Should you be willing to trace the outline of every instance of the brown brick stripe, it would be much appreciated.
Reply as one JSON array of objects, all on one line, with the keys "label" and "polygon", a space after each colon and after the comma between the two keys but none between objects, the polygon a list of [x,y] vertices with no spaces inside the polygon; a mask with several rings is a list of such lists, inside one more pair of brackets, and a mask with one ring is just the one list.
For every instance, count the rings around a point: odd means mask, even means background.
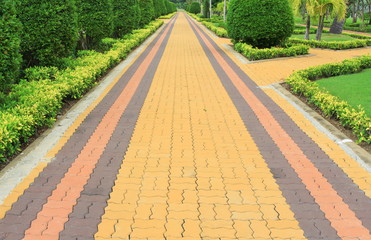
[{"label": "brown brick stripe", "polygon": [[141,83],[122,117],[104,152],[95,168],[78,201],[69,217],[69,221],[65,225],[64,229],[60,234],[60,240],[69,240],[76,239],[80,240],[87,239],[94,239],[94,234],[98,231],[97,227],[101,220],[101,216],[104,214],[104,210],[107,205],[107,201],[114,185],[118,171],[120,168],[130,141],[137,120],[141,109],[150,87],[158,65],[161,59],[174,25],[176,18],[169,23],[169,30],[156,55],[143,78]]},{"label": "brown brick stripe", "polygon": [[165,29],[159,35],[138,58],[125,73],[118,82],[107,95],[98,105],[86,118],[78,128],[70,139],[53,160],[35,180],[31,185],[6,214],[4,218],[0,220],[0,239],[12,240],[13,239],[23,239],[25,230],[29,228],[31,223],[36,217],[37,213],[41,211],[42,207],[46,202],[48,198],[56,187],[79,154],[96,128],[100,121],[107,112],[110,107],[116,100],[138,68],[153,48]]},{"label": "brown brick stripe", "polygon": [[[287,179],[287,173],[283,172],[290,170],[291,166],[286,164],[282,167],[282,162],[277,162],[277,153],[281,161],[283,156],[276,149],[270,147],[267,149],[263,149],[262,153],[267,159],[272,172],[278,178],[277,180],[287,199],[306,233],[306,237],[314,238],[323,237],[324,230],[330,231],[332,236],[334,232],[330,227],[328,223],[325,219],[320,222],[317,219],[312,221],[312,218],[318,218],[320,215],[323,220],[323,215],[303,185],[299,184]],[[317,145],[303,133],[289,117],[271,100],[266,96],[264,92],[257,88],[257,87],[226,55],[210,38],[206,36],[207,38],[233,69],[251,90],[265,105],[273,114],[276,119],[278,114],[281,118],[279,122],[296,142],[307,143],[306,148],[303,149],[303,145],[300,145],[303,151],[316,153],[321,152],[324,154],[321,150],[315,148]],[[250,114],[249,118],[255,114],[244,109],[241,115],[257,143],[261,148],[263,144],[266,146],[267,137],[264,137],[265,134],[261,134],[265,129],[257,130],[258,121],[255,118],[255,125],[251,120],[247,119],[247,114]],[[230,80],[226,81],[222,80],[229,92],[234,91],[231,95],[235,96],[235,92],[239,95],[234,86],[230,86]],[[203,42],[204,48],[213,64],[215,68],[218,68],[218,64]],[[294,184],[292,189],[286,189],[285,182]],[[357,206],[362,208],[367,207],[363,203]],[[241,99],[235,101],[236,105],[241,109],[238,103]],[[358,189],[353,189],[356,194],[361,191]],[[330,162],[338,169],[338,167],[327,157]],[[363,218],[359,212],[356,217]],[[219,74],[223,75],[223,70],[220,69]],[[276,158],[276,163],[272,164],[272,160]],[[350,187],[356,187],[351,181]],[[228,78],[224,72],[224,79]],[[307,137],[303,140],[303,135]],[[350,179],[345,176],[345,179],[350,180]],[[301,180],[296,177],[296,181]],[[203,40],[198,36],[201,42]],[[364,220],[362,224],[366,225]],[[308,232],[308,224],[310,228]],[[356,211],[353,206],[353,211]],[[328,239],[329,236],[324,238]],[[313,158],[311,155],[309,157]],[[317,211],[312,210],[317,209]],[[305,218],[303,222],[303,217]]]}]

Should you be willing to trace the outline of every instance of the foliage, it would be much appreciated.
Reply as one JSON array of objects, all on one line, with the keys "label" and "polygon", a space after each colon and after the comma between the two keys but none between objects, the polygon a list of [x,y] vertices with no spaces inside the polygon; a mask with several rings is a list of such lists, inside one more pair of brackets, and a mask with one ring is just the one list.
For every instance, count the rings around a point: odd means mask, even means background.
[{"label": "foliage", "polygon": [[20,38],[19,33],[21,29],[20,21],[16,17],[16,10],[15,6],[14,1],[10,0],[0,0],[0,92],[6,92],[10,84],[14,83],[14,80],[17,79],[19,72],[21,63],[20,46]]},{"label": "foliage", "polygon": [[189,11],[190,13],[197,14],[201,12],[201,7],[199,2],[192,2],[190,6]]},{"label": "foliage", "polygon": [[92,49],[104,38],[112,36],[114,24],[113,23],[113,9],[112,0],[81,0],[76,2],[78,7],[79,15],[79,21],[80,41],[82,49]]},{"label": "foliage", "polygon": [[204,25],[209,29],[214,32],[217,36],[222,37],[228,37],[228,33],[226,29],[219,27],[216,26],[212,23],[203,21],[202,24]]},{"label": "foliage", "polygon": [[162,16],[160,16],[159,19],[170,19],[177,13],[175,12]]},{"label": "foliage", "polygon": [[203,11],[202,12],[203,17],[205,18],[209,18],[210,16],[210,7],[209,0],[203,0],[202,3],[203,7],[202,8]]},{"label": "foliage", "polygon": [[231,1],[228,13],[228,35],[236,42],[243,42],[259,48],[267,48],[278,45],[285,41],[292,33],[294,28],[294,22],[292,10],[287,0],[268,0],[264,1],[258,0],[231,0]]},{"label": "foliage", "polygon": [[46,125],[51,125],[55,120],[56,115],[60,111],[64,99],[71,98],[80,98],[90,88],[94,85],[96,80],[106,72],[110,68],[126,57],[131,50],[140,44],[151,34],[162,25],[163,21],[154,21],[144,29],[136,30],[131,34],[113,44],[112,48],[105,53],[101,53],[93,51],[82,51],[77,55],[81,56],[75,59],[69,68],[62,70],[57,70],[51,67],[36,68],[29,70],[28,81],[25,80],[14,86],[12,90],[7,97],[4,97],[4,102],[0,107],[0,159],[4,159],[14,154],[19,151],[22,143],[26,142],[35,133],[37,128]]},{"label": "foliage", "polygon": [[327,64],[309,68],[308,69],[295,72],[286,80],[293,92],[299,95],[302,95],[307,98],[308,102],[316,106],[328,117],[337,119],[343,126],[352,130],[354,134],[358,137],[358,141],[361,142],[371,143],[371,119],[367,116],[362,108],[355,109],[346,102],[330,94],[326,91],[320,88],[317,83],[313,81],[317,79],[359,72],[363,69],[371,68],[371,55],[367,55],[361,57],[355,58],[338,63]]},{"label": "foliage", "polygon": [[[113,36],[117,38],[120,38],[129,33],[133,30],[139,27],[140,15],[140,11],[139,7],[138,0],[113,0],[114,26]],[[163,2],[162,0],[160,1]]]},{"label": "foliage", "polygon": [[304,55],[309,53],[309,47],[304,45],[295,45],[284,48],[273,47],[271,48],[261,49],[255,48],[252,46],[245,43],[237,43],[234,45],[234,49],[238,52],[242,54],[252,61],[256,60],[267,59],[283,57],[287,57],[300,55]]},{"label": "foliage", "polygon": [[367,39],[361,40],[363,39],[348,41],[327,41],[307,40],[292,38],[291,38],[287,41],[294,44],[303,44],[316,48],[323,48],[337,50],[349,49],[354,48],[358,48],[362,47],[371,46],[371,39]]},{"label": "foliage", "polygon": [[155,15],[153,0],[139,0],[140,11],[141,13],[140,26],[142,27],[149,23],[150,21],[154,19]]},{"label": "foliage", "polygon": [[165,8],[164,1],[162,0],[153,0],[154,10],[154,17],[157,18],[161,16],[163,11],[163,8]]},{"label": "foliage", "polygon": [[21,49],[25,65],[27,66],[40,65],[57,65],[60,58],[70,56],[75,50],[77,39],[77,18],[75,2],[74,0],[23,0],[18,2],[19,14],[19,18],[22,24],[23,24]]}]

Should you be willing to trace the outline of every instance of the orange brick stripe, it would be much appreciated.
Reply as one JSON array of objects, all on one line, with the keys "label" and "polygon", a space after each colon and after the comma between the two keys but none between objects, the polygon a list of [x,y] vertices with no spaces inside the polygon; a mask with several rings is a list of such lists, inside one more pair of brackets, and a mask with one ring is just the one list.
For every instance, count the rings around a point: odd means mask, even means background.
[{"label": "orange brick stripe", "polygon": [[251,108],[274,141],[308,189],[316,201],[339,235],[343,239],[350,238],[371,239],[371,236],[368,229],[363,226],[361,221],[356,217],[354,213],[333,188],[308,158],[304,154],[294,141],[285,131],[268,110],[255,95],[245,84],[231,66],[225,60],[218,51],[198,28],[194,28],[201,37],[203,41],[212,53],[218,63]]}]

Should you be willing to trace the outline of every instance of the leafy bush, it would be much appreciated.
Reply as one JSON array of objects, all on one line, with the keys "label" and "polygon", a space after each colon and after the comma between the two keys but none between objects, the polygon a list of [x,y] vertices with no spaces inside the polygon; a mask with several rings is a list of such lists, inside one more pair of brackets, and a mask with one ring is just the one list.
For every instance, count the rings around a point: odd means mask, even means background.
[{"label": "leafy bush", "polygon": [[162,7],[164,7],[164,3],[163,0],[153,0],[154,10],[154,17],[157,18],[161,16],[163,11]]},{"label": "leafy bush", "polygon": [[285,57],[295,56],[300,55],[304,55],[309,53],[309,47],[305,45],[295,45],[284,48],[279,48],[275,47],[264,49],[260,49],[252,47],[252,46],[245,43],[237,43],[234,45],[234,49],[245,56],[250,60],[257,60],[274,58]]},{"label": "leafy bush", "polygon": [[337,119],[343,126],[352,130],[354,134],[358,137],[358,141],[361,142],[371,143],[371,118],[368,117],[362,108],[355,109],[346,102],[341,100],[319,87],[317,83],[313,81],[317,79],[359,72],[360,71],[367,68],[371,68],[371,55],[367,55],[361,57],[355,58],[338,63],[327,64],[309,68],[305,70],[294,72],[286,81],[294,93],[305,96],[309,102],[317,107],[328,117]]},{"label": "leafy bush", "polygon": [[81,0],[76,2],[78,7],[79,15],[79,19],[80,39],[81,49],[92,49],[98,45],[101,39],[112,36],[114,24],[113,26],[113,9],[112,0]]},{"label": "leafy bush", "polygon": [[360,40],[344,41],[324,41],[308,40],[291,38],[287,41],[294,44],[303,44],[316,48],[325,48],[329,49],[338,50],[356,48],[364,47],[369,46],[371,45],[371,39]]},{"label": "leafy bush", "polygon": [[149,23],[150,21],[154,19],[155,13],[154,7],[153,0],[139,0],[139,4],[141,13],[140,26],[142,27]]},{"label": "leafy bush", "polygon": [[133,30],[139,27],[140,15],[140,10],[139,5],[137,0],[113,0],[114,23],[114,27],[113,36],[117,38],[120,38],[129,33]]},{"label": "leafy bush", "polygon": [[14,1],[10,0],[0,0],[0,92],[6,92],[10,84],[14,83],[14,80],[17,79],[19,72],[21,63],[20,46],[20,38],[19,33],[21,29],[20,23],[16,17],[16,10],[15,6]]},{"label": "leafy bush", "polygon": [[190,6],[189,11],[190,13],[197,14],[201,12],[201,7],[199,2],[192,2]]},{"label": "leafy bush", "polygon": [[[29,70],[32,81],[22,81],[14,87],[7,97],[2,96],[4,102],[0,108],[0,159],[4,159],[19,151],[22,143],[26,142],[35,132],[37,128],[46,125],[51,125],[55,120],[56,115],[60,111],[64,99],[71,98],[79,98],[90,88],[95,84],[96,79],[103,75],[106,71],[122,59],[126,57],[131,50],[140,44],[151,34],[162,25],[163,21],[154,21],[144,29],[136,30],[131,34],[113,44],[111,49],[105,53],[101,53],[93,51],[82,51],[78,54],[80,57],[75,59],[71,68],[55,71],[55,68],[36,68]],[[52,72],[53,78],[47,78]]]},{"label": "leafy bush", "polygon": [[219,27],[215,26],[213,23],[207,22],[202,22],[202,24],[206,26],[209,29],[214,32],[217,36],[222,37],[228,37],[228,33],[226,29]]},{"label": "leafy bush", "polygon": [[176,12],[172,13],[162,16],[159,17],[159,19],[169,19],[173,17],[176,13],[174,13]]},{"label": "leafy bush", "polygon": [[273,46],[276,46],[284,42],[292,34],[294,27],[294,22],[293,13],[288,0],[267,0],[263,1],[259,0],[231,0],[228,13],[228,35],[236,42],[243,42],[259,48],[269,48]]},{"label": "leafy bush", "polygon": [[23,0],[19,2],[19,18],[22,24],[23,24],[21,49],[26,66],[45,65],[45,66],[58,64],[59,58],[70,56],[75,50],[78,37],[76,8],[74,0]]}]

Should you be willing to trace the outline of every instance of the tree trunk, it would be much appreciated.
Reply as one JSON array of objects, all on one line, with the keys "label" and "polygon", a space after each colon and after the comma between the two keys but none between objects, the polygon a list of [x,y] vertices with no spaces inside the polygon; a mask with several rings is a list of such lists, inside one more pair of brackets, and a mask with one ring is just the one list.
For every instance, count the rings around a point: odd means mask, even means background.
[{"label": "tree trunk", "polygon": [[317,31],[316,38],[317,41],[321,41],[321,39],[323,28],[325,17],[326,16],[320,16],[319,18],[319,22]]},{"label": "tree trunk", "polygon": [[356,23],[357,21],[357,2],[354,2],[353,13],[353,21],[351,22]]},{"label": "tree trunk", "polygon": [[339,34],[343,33],[342,32],[345,21],[345,20],[340,21],[339,22],[337,17],[336,16],[332,24],[330,29],[330,33]]},{"label": "tree trunk", "polygon": [[210,0],[210,18],[211,18],[213,14],[212,11],[212,0]]},{"label": "tree trunk", "polygon": [[223,10],[224,14],[223,13],[224,18],[224,22],[226,22],[226,10],[227,4],[226,0],[224,0],[224,6]]},{"label": "tree trunk", "polygon": [[306,24],[306,28],[305,39],[308,40],[309,40],[310,29],[311,25],[311,19],[309,15],[307,17]]}]

